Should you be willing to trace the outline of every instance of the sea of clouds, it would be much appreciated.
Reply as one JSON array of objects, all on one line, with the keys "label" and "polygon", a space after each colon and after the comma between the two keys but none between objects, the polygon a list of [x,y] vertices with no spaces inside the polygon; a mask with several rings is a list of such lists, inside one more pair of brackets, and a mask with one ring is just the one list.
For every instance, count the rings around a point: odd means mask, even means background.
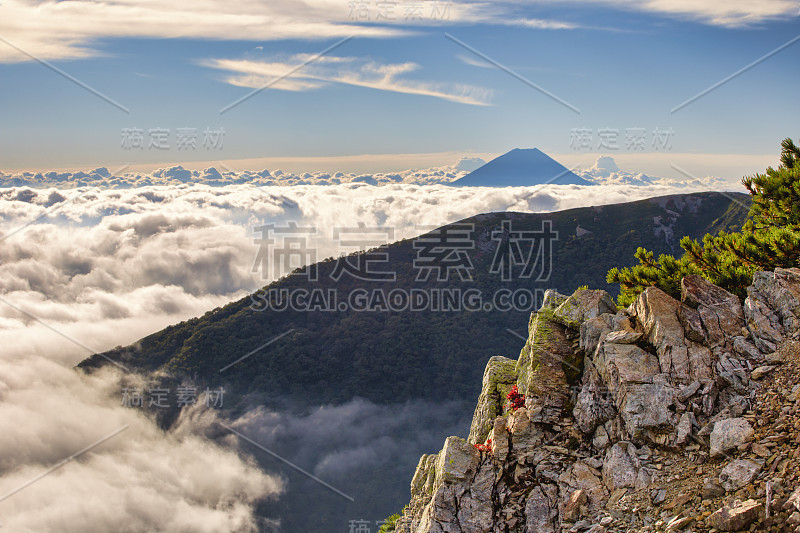
[{"label": "sea of clouds", "polygon": [[[278,169],[249,170],[235,171],[225,167],[221,171],[212,166],[201,170],[192,170],[179,166],[158,169],[148,173],[120,171],[113,173],[103,166],[90,171],[64,172],[27,172],[5,173],[0,170],[0,187],[64,188],[93,187],[121,189],[156,185],[171,186],[186,184],[201,184],[215,187],[246,184],[261,187],[307,185],[317,185],[324,186],[360,183],[376,186],[396,184],[431,185],[452,183],[486,163],[481,158],[469,157],[460,160],[454,164],[424,169],[409,169],[396,172],[368,173],[327,172],[323,171],[295,173]],[[667,179],[619,169],[612,157],[602,156],[590,167],[572,169],[575,173],[594,184],[603,185],[660,186],[682,189],[706,188],[712,190],[737,186],[715,176],[698,177],[682,180]]]},{"label": "sea of clouds", "polygon": [[[220,306],[274,280],[281,272],[254,270],[259,224],[296,224],[317,229],[308,239],[319,259],[354,251],[333,238],[333,228],[383,228],[388,242],[417,235],[435,227],[480,213],[498,211],[546,212],[590,205],[602,205],[709,188],[709,183],[667,184],[652,181],[641,185],[619,182],[621,173],[605,169],[613,184],[508,188],[456,188],[443,184],[423,185],[404,179],[373,185],[367,180],[328,178],[328,185],[311,184],[197,183],[193,173],[175,181],[174,169],[148,174],[151,184],[106,182],[76,183],[73,174],[64,187],[46,181],[9,184],[0,189],[0,301],[0,427],[0,523],[12,531],[97,531],[120,530],[204,531],[254,531],[275,525],[255,515],[257,502],[280,496],[285,479],[264,472],[249,454],[237,452],[240,443],[232,434],[212,439],[205,437],[217,422],[215,413],[187,414],[169,433],[159,429],[143,413],[120,406],[120,377],[113,368],[89,377],[72,369],[85,356],[134,341],[161,328]],[[359,403],[328,408],[328,419],[342,422],[320,426],[323,415],[289,420],[286,414],[258,411],[230,423],[264,441],[289,438],[317,431],[317,435],[343,433],[354,412],[373,419],[391,417],[377,406]],[[385,462],[413,447],[355,449],[332,438],[317,457],[306,446],[298,457],[314,474],[333,481],[349,463]],[[121,428],[126,429],[28,486],[24,486],[75,453]],[[383,442],[400,431],[396,424],[384,424],[372,441]],[[398,422],[411,424],[425,408],[410,409]],[[172,173],[171,181],[156,181]]]}]

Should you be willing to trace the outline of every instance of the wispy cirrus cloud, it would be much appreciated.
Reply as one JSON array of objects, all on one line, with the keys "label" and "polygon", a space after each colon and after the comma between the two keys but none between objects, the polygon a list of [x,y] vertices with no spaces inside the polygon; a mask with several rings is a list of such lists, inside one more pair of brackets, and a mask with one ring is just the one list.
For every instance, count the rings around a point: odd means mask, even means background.
[{"label": "wispy cirrus cloud", "polygon": [[558,4],[591,4],[632,11],[639,11],[676,18],[695,21],[703,24],[733,28],[750,26],[773,20],[797,16],[798,6],[796,0],[727,0],[723,2],[716,0],[569,0],[565,2],[559,0]]},{"label": "wispy cirrus cloud", "polygon": [[[107,53],[103,39],[116,38],[154,38],[271,41],[289,39],[316,40],[354,36],[371,38],[399,36],[409,33],[404,28],[362,24],[348,17],[347,3],[322,0],[306,0],[302,2],[279,0],[268,2],[245,1],[232,3],[221,0],[174,0],[168,3],[133,0],[79,0],[61,1],[3,0],[0,21],[0,37],[32,55],[42,59],[74,59],[101,56]],[[31,61],[31,57],[4,43],[0,43],[0,63]]]},{"label": "wispy cirrus cloud", "polygon": [[[557,2],[561,17],[570,14],[569,21],[536,16],[541,5],[557,5],[553,0],[545,0],[532,6],[518,1],[485,2],[424,0],[420,2],[366,2],[370,9],[365,13],[355,12],[357,3],[340,0],[285,0],[229,2],[222,0],[174,0],[168,3],[133,0],[3,0],[0,21],[0,37],[7,42],[0,44],[0,63],[32,61],[31,55],[44,60],[88,58],[107,54],[107,40],[115,38],[146,38],[271,41],[290,39],[317,40],[353,36],[371,38],[400,37],[433,26],[476,24],[522,26],[539,30],[573,30],[586,27],[580,22],[583,15],[577,6],[584,4],[690,20],[713,26],[740,27],[797,15],[797,0],[729,0],[723,3],[716,0],[570,0]],[[391,10],[381,12],[378,4],[390,6]],[[11,43],[29,54],[22,53],[7,43]]]},{"label": "wispy cirrus cloud", "polygon": [[67,2],[52,0],[3,0],[0,21],[0,36],[6,43],[0,42],[0,64],[33,61],[31,55],[43,60],[88,58],[107,55],[107,40],[115,38],[144,38],[270,41],[293,39],[313,41],[353,36],[367,38],[399,37],[412,34],[419,28],[457,24],[511,24],[554,29],[566,27],[563,22],[527,19],[509,15],[514,5],[477,2],[446,2],[430,0],[414,2],[415,10],[409,12],[406,2],[381,2],[393,8],[381,14],[378,3],[366,2],[370,10],[365,13],[354,12],[357,3],[340,0],[273,0],[269,2],[246,1],[233,3],[222,0],[174,0],[168,3],[133,0],[71,0]]},{"label": "wispy cirrus cloud", "polygon": [[469,84],[426,81],[409,79],[408,75],[420,69],[420,65],[414,62],[394,63],[381,63],[367,58],[324,56],[287,76],[298,65],[307,60],[307,55],[299,54],[284,60],[220,59],[208,59],[201,62],[205,66],[231,72],[224,80],[229,84],[242,87],[259,88],[267,86],[272,89],[292,91],[305,91],[320,88],[329,84],[341,84],[399,93],[434,97],[457,103],[483,106],[490,105],[491,90]]}]

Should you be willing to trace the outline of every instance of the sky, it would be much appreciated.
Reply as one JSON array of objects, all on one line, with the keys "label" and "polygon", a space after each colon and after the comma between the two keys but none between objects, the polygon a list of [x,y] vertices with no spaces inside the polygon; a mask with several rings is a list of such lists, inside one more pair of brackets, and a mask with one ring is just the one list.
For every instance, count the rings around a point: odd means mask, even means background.
[{"label": "sky", "polygon": [[50,1],[3,0],[0,4],[0,171],[109,168],[223,165],[237,169],[275,168],[275,161],[289,161],[304,171],[332,170],[328,161],[359,161],[361,170],[388,171],[453,163],[464,155],[490,158],[516,147],[541,149],[569,166],[590,166],[598,154],[609,154],[629,169],[682,179],[673,164],[691,173],[736,179],[776,162],[781,138],[795,137],[800,108],[795,89],[800,79],[800,5],[797,0],[730,1],[700,0],[608,0],[464,2],[348,0],[266,1],[177,0],[168,4],[146,0]]}]

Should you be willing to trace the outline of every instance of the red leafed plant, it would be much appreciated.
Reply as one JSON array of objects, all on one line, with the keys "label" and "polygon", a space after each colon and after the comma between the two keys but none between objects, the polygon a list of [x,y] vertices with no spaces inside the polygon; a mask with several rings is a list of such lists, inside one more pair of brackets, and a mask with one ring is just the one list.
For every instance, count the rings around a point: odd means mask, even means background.
[{"label": "red leafed plant", "polygon": [[492,450],[491,446],[492,444],[492,440],[490,437],[485,444],[474,444],[473,446],[480,451],[485,452],[491,452]]},{"label": "red leafed plant", "polygon": [[506,398],[511,402],[508,408],[514,411],[520,408],[525,406],[525,396],[519,393],[516,384],[511,389]]}]

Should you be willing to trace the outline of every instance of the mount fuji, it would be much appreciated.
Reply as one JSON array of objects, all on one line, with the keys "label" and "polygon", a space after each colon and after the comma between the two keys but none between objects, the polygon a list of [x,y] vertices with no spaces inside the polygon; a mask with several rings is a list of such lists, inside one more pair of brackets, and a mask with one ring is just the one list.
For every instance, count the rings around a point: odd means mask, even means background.
[{"label": "mount fuji", "polygon": [[580,177],[538,149],[522,149],[516,148],[492,160],[461,178],[450,184],[456,186],[514,187],[546,184],[569,185],[593,185],[593,183]]}]

